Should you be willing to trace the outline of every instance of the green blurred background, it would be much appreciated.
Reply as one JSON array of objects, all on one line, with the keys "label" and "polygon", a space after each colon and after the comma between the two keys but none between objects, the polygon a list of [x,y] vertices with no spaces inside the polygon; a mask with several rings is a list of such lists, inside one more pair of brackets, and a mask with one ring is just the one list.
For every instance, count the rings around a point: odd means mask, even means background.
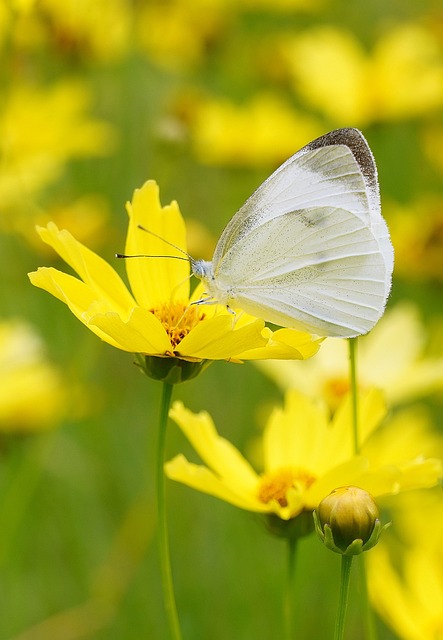
[{"label": "green blurred background", "polygon": [[[125,273],[113,254],[124,249],[127,217],[123,206],[135,189],[151,178],[158,181],[163,205],[176,198],[190,227],[189,248],[196,257],[210,257],[214,240],[240,205],[280,162],[314,137],[339,126],[356,126],[363,129],[377,160],[385,215],[398,255],[390,306],[403,299],[413,299],[427,322],[427,339],[441,355],[443,236],[443,10],[440,2],[404,2],[374,0],[0,0],[1,98],[0,101],[1,320],[23,322],[39,337],[42,359],[48,362],[60,380],[45,400],[32,399],[0,420],[0,637],[10,640],[167,638],[155,544],[154,456],[161,385],[140,375],[131,356],[103,344],[80,324],[59,301],[31,287],[25,274],[41,265],[64,267],[39,242],[34,225],[53,219]],[[192,640],[282,637],[281,601],[286,562],[283,542],[269,536],[258,517],[173,483],[167,485],[172,561],[184,637]],[[281,391],[252,364],[215,363],[200,377],[175,389],[175,397],[194,410],[208,409],[221,432],[245,452],[263,425],[270,406],[281,401]],[[337,598],[338,558],[324,550],[313,536],[301,542],[297,582],[301,599],[296,603],[297,638],[330,638]],[[173,424],[168,435],[169,458],[181,451],[196,459]],[[361,638],[360,610],[350,602],[348,638]],[[34,420],[32,402],[49,404],[46,420]],[[379,639],[396,637],[380,622]],[[429,404],[438,420],[442,407],[435,400]],[[12,362],[5,358],[4,379]]]}]

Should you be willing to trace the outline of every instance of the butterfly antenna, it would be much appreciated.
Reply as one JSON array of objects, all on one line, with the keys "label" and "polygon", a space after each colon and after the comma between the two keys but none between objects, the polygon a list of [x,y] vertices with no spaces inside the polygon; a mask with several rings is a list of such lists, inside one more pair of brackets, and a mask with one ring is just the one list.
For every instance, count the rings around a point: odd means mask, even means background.
[{"label": "butterfly antenna", "polygon": [[116,252],[115,257],[120,259],[139,258],[169,258],[187,261],[188,263],[189,259],[181,256],[166,255],[162,255],[134,254],[129,255],[125,254],[117,253]]},{"label": "butterfly antenna", "polygon": [[153,236],[162,241],[168,245],[174,248],[183,254],[186,255],[188,260],[192,263],[194,260],[187,252],[173,243],[167,240],[161,236],[154,232],[139,224],[138,223],[137,227]]},{"label": "butterfly antenna", "polygon": [[188,261],[192,264],[196,261],[186,251],[174,244],[152,231],[139,224],[138,223],[137,227],[153,236],[182,253],[187,257],[180,256],[166,255],[134,254],[129,255],[125,254],[117,253],[115,255],[116,258],[124,259],[133,258],[169,258]]}]

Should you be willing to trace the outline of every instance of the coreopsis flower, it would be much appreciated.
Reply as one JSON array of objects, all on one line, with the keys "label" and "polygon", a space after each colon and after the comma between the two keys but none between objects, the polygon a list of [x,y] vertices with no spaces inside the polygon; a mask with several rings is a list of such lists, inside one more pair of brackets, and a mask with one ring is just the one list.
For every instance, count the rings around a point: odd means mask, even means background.
[{"label": "coreopsis flower", "polygon": [[[105,238],[109,240],[109,228],[110,224],[109,203],[105,198],[98,194],[88,194],[67,202],[55,202],[43,211],[38,211],[33,217],[36,225],[42,226],[52,221],[60,228],[67,228],[79,241],[95,248],[101,246],[104,242]],[[53,249],[47,245],[43,244],[35,231],[35,226],[29,227],[30,212],[26,212],[27,220],[19,215],[10,221],[9,227],[18,235],[22,236],[35,251],[46,256],[53,254]]]},{"label": "coreopsis flower", "polygon": [[222,0],[200,0],[190,3],[185,0],[176,0],[166,3],[145,3],[137,9],[136,32],[139,49],[148,55],[150,59],[159,64],[168,68],[179,69],[185,68],[199,64],[205,57],[209,45],[218,39],[225,29],[225,25],[229,22],[234,6]]},{"label": "coreopsis flower", "polygon": [[243,313],[235,313],[221,305],[191,304],[202,298],[203,290],[201,284],[190,294],[190,266],[180,250],[167,245],[164,241],[171,243],[182,250],[186,249],[184,222],[176,202],[164,207],[160,206],[158,185],[150,180],[142,188],[135,191],[132,202],[127,205],[129,224],[125,253],[130,256],[155,256],[127,258],[126,269],[131,288],[130,292],[114,268],[103,259],[80,243],[68,231],[61,231],[52,223],[38,230],[41,238],[55,250],[79,275],[80,279],[52,268],[43,267],[29,275],[31,282],[66,303],[73,314],[101,339],[119,349],[138,354],[138,360],[143,369],[155,378],[175,382],[192,377],[211,360],[237,360],[276,357],[305,358],[315,353],[320,343],[309,334],[289,329],[283,329],[273,332],[265,326],[263,321]]},{"label": "coreopsis flower", "polygon": [[351,122],[361,127],[371,122],[401,120],[422,115],[438,108],[443,103],[443,64],[439,43],[432,31],[417,24],[405,23],[385,33],[375,45],[371,54],[367,55],[359,40],[344,30],[328,26],[317,27],[281,45],[284,60],[293,79],[294,89],[311,105],[339,125]]},{"label": "coreopsis flower", "polygon": [[2,160],[2,170],[0,176],[0,197],[2,204],[1,226],[8,229],[12,228],[18,212],[23,210],[25,200],[28,216],[29,200],[34,201],[39,193],[62,175],[68,161],[75,158],[107,155],[115,143],[115,132],[110,125],[91,116],[89,112],[91,97],[88,87],[80,81],[62,81],[48,88],[35,87],[16,82],[10,90],[5,92],[0,111],[0,156]]},{"label": "coreopsis flower", "polygon": [[[413,401],[440,391],[443,387],[443,358],[426,355],[425,330],[416,307],[410,303],[403,302],[388,311],[368,335],[359,338],[359,385],[364,388],[375,386],[380,387],[391,405]],[[349,377],[348,346],[346,340],[336,339],[324,341],[321,349],[315,357],[301,367],[295,362],[257,362],[257,366],[283,389],[296,388],[308,395],[324,398],[331,407],[335,408],[349,388]],[[389,352],[389,360],[385,359]]]},{"label": "coreopsis flower", "polygon": [[299,148],[322,133],[320,124],[314,117],[296,112],[292,106],[276,95],[269,93],[259,93],[245,104],[237,105],[227,100],[200,100],[193,108],[190,117],[191,136],[196,154],[202,162],[215,165],[274,166],[293,154],[295,150]]},{"label": "coreopsis flower", "polygon": [[[441,282],[443,278],[443,200],[440,196],[425,195],[408,204],[390,203],[388,207],[389,211],[389,227],[396,254],[396,261],[395,272],[397,277],[408,282],[422,282],[427,280]],[[443,134],[433,129],[429,134],[429,144],[432,144],[435,152],[434,158],[441,160],[439,150],[443,141]],[[433,166],[437,163],[432,158]]]},{"label": "coreopsis flower", "polygon": [[57,55],[77,55],[83,59],[104,62],[114,61],[126,54],[131,44],[131,29],[133,17],[133,7],[124,0],[97,0],[92,4],[87,0],[68,0],[62,5],[55,0],[15,0],[9,4],[13,6],[14,12],[10,19],[9,30],[10,40],[18,50],[28,52],[50,46],[57,51]]},{"label": "coreopsis flower", "polygon": [[68,391],[68,387],[61,373],[46,357],[42,339],[30,325],[21,320],[12,319],[0,321],[0,433],[31,433],[53,428],[72,408],[72,389]]},{"label": "coreopsis flower", "polygon": [[179,403],[174,404],[170,415],[179,426],[206,466],[192,463],[180,454],[166,464],[165,470],[168,477],[245,509],[265,514],[273,514],[286,521],[295,518],[304,512],[314,510],[323,498],[337,487],[354,485],[366,490],[374,497],[396,493],[403,489],[436,484],[443,470],[440,460],[417,458],[405,461],[400,450],[394,461],[378,460],[376,451],[366,455],[365,446],[385,416],[386,408],[381,392],[373,389],[359,395],[359,423],[362,440],[361,455],[355,456],[352,434],[352,415],[350,397],[345,398],[331,419],[326,406],[295,391],[288,391],[284,408],[276,408],[271,415],[263,434],[263,471],[257,472],[232,444],[218,434],[210,416],[205,412],[194,414]]}]

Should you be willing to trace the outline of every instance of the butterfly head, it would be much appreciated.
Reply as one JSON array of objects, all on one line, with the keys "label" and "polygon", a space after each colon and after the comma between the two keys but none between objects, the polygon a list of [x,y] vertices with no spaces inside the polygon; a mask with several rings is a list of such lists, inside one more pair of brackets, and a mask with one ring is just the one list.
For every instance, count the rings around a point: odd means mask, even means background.
[{"label": "butterfly head", "polygon": [[206,283],[214,282],[214,276],[212,268],[212,262],[199,259],[200,260],[196,260],[192,259],[191,264],[192,272],[194,276]]}]

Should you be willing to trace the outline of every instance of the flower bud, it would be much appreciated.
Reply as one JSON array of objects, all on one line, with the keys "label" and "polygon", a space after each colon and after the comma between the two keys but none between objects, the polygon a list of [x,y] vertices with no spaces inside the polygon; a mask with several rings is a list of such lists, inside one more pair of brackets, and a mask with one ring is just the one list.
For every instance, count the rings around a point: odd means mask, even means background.
[{"label": "flower bud", "polygon": [[379,510],[372,496],[364,490],[353,486],[337,488],[319,504],[315,519],[317,532],[327,547],[341,554],[354,555],[370,548],[376,544],[382,529],[379,517]]}]

